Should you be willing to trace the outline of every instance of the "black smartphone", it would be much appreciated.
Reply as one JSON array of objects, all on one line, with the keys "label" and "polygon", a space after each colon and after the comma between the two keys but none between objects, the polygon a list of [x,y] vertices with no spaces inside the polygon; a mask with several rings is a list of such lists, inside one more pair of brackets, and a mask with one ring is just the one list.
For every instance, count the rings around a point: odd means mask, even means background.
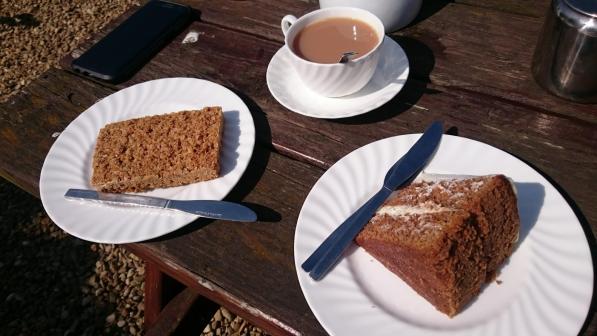
[{"label": "black smartphone", "polygon": [[115,82],[128,78],[157,52],[165,44],[185,27],[191,18],[192,11],[190,7],[170,2],[157,0],[149,2],[134,13],[130,17],[78,58],[72,61],[72,67],[77,71],[106,81]]}]

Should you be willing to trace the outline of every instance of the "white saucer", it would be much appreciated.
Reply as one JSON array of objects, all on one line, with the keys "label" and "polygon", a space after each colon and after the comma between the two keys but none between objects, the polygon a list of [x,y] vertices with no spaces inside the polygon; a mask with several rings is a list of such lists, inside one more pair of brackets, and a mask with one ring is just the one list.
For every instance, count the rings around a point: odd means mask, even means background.
[{"label": "white saucer", "polygon": [[303,115],[318,118],[327,118],[331,119],[349,117],[365,113],[380,107],[395,96],[403,88],[409,73],[409,62],[404,50],[391,38],[385,37],[381,48],[381,55],[377,69],[370,82],[362,89],[354,94],[337,98],[324,97],[306,87],[295,72],[290,61],[290,50],[284,45],[272,58],[268,66],[266,78],[268,87],[274,98],[281,104],[290,110]]}]

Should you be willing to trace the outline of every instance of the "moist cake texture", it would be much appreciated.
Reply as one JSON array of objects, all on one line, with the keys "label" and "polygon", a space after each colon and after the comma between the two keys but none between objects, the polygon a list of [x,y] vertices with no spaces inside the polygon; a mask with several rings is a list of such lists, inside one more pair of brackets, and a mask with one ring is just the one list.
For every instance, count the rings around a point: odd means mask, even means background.
[{"label": "moist cake texture", "polygon": [[452,317],[456,314],[479,293],[483,284],[494,279],[499,268],[512,252],[518,237],[520,223],[515,192],[509,180],[503,174],[468,178],[453,178],[416,182],[392,194],[356,238],[356,242],[391,271],[396,274],[440,311]]},{"label": "moist cake texture", "polygon": [[218,177],[220,168],[220,152],[223,127],[223,115],[221,107],[206,107],[201,110],[183,111],[128,120],[108,124],[100,130],[93,157],[93,171],[91,185],[104,192],[138,192],[158,188],[177,186],[212,179]]}]

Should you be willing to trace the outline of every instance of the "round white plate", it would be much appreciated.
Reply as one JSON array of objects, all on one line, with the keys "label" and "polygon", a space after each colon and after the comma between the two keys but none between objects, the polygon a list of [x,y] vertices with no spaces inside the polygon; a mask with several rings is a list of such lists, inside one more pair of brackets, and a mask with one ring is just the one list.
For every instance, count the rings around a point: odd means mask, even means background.
[{"label": "round white plate", "polygon": [[40,178],[40,193],[42,202],[48,214],[57,225],[70,234],[86,240],[103,243],[124,243],[141,241],[157,237],[178,229],[195,220],[199,216],[165,210],[134,207],[123,207],[77,202],[64,199],[64,195],[68,188],[82,188],[93,189],[90,184],[92,155],[99,130],[108,123],[144,116],[184,110],[200,109],[206,106],[221,106],[224,113],[224,127],[220,177],[213,180],[183,186],[153,190],[144,194],[152,196],[181,200],[198,199],[210,199],[219,200],[225,197],[236,184],[245,170],[251,157],[255,140],[255,131],[252,117],[249,110],[239,97],[223,86],[204,80],[189,78],[169,78],[144,82],[119,91],[97,102],[72,121],[56,140],[45,159]]},{"label": "round white plate", "polygon": [[385,37],[383,42],[378,66],[370,82],[361,90],[353,94],[344,97],[332,98],[322,96],[306,87],[293,69],[290,60],[290,51],[286,46],[282,47],[273,57],[269,63],[266,76],[268,88],[275,99],[286,108],[297,113],[311,117],[331,119],[349,117],[369,112],[381,106],[393,98],[403,88],[409,73],[409,64],[406,54],[399,44],[389,37]]},{"label": "round white plate", "polygon": [[501,173],[513,179],[517,188],[521,225],[519,245],[498,276],[501,283],[491,282],[468,307],[452,319],[441,313],[362,249],[354,246],[334,269],[320,282],[313,281],[299,266],[329,234],[366,200],[380,188],[384,176],[389,167],[413,145],[420,135],[404,135],[381,140],[357,149],[334,164],[319,180],[308,195],[299,216],[295,234],[295,263],[301,288],[313,312],[324,328],[332,335],[544,335],[576,335],[586,318],[593,290],[593,270],[589,247],[579,222],[569,205],[550,183],[526,164],[509,154],[488,145],[465,138],[444,135],[437,153],[426,169],[428,173],[479,175]]}]

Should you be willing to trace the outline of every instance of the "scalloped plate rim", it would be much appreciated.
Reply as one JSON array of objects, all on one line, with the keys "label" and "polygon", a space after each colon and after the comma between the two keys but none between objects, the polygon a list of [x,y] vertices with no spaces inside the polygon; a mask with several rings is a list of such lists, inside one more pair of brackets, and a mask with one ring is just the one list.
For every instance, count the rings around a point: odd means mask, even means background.
[{"label": "scalloped plate rim", "polygon": [[[358,333],[365,330],[358,330],[357,322],[369,318],[378,320],[382,318],[374,315],[388,315],[378,310],[372,316],[337,316],[333,319],[329,318],[330,311],[343,311],[349,309],[350,305],[343,305],[341,310],[334,302],[327,301],[323,304],[316,301],[314,297],[316,290],[334,291],[334,284],[325,284],[326,278],[341,277],[335,273],[351,274],[344,279],[332,279],[337,283],[343,280],[343,285],[354,282],[354,274],[344,269],[350,266],[346,259],[354,258],[351,254],[335,267],[341,271],[334,270],[322,281],[318,283],[309,278],[300,265],[312,251],[339,223],[326,223],[321,217],[315,225],[328,226],[322,229],[325,233],[318,236],[316,241],[310,250],[304,250],[304,241],[308,239],[306,226],[309,220],[304,217],[314,215],[307,211],[314,201],[321,200],[316,198],[318,193],[325,187],[330,190],[331,179],[336,178],[350,168],[354,169],[354,167],[348,167],[350,159],[365,152],[373,152],[381,147],[389,148],[392,144],[405,143],[410,147],[421,134],[406,134],[383,139],[376,141],[356,149],[339,160],[322,175],[312,188],[305,200],[298,217],[294,241],[294,257],[296,271],[300,286],[310,308],[318,320],[327,332],[332,335],[343,335],[348,330]],[[505,160],[514,162],[521,167],[528,169],[543,186],[547,195],[548,189],[564,208],[564,215],[574,222],[568,226],[568,231],[572,230],[577,236],[582,234],[582,241],[578,242],[577,247],[583,257],[581,261],[590,271],[582,284],[588,291],[583,293],[582,303],[577,310],[583,312],[576,316],[574,333],[578,332],[583,324],[588,313],[593,291],[592,285],[594,276],[593,271],[592,259],[587,241],[578,219],[568,204],[554,186],[530,166],[508,153],[482,142],[462,137],[444,135],[438,154],[442,148],[453,147],[459,142],[465,145],[487,149]],[[414,335],[465,335],[479,333],[493,321],[500,319],[504,314],[498,314],[499,316],[484,322],[484,324],[452,329],[436,329],[399,319],[382,317],[385,323],[395,323],[393,326],[403,334]],[[524,285],[523,290],[527,291],[517,297],[513,304],[509,305],[506,311],[517,308],[520,298],[531,289]],[[449,167],[444,167],[438,171],[431,170],[427,172],[461,174],[467,174],[467,171],[449,171]],[[335,300],[358,300],[350,297],[336,297]],[[377,177],[381,180],[386,171],[380,171]],[[532,241],[525,244],[525,251],[528,246],[534,247]],[[347,217],[354,208],[343,214],[343,218]],[[334,205],[340,205],[335,198],[330,204]],[[373,335],[378,335],[375,331],[369,329],[368,332]],[[361,310],[368,307],[362,307],[363,302],[359,301]],[[381,271],[391,274],[387,269]],[[360,293],[359,295],[367,296],[367,293]],[[544,204],[539,214],[543,213]],[[509,334],[510,330],[508,328],[505,334]],[[329,203],[326,209],[332,208]],[[523,252],[515,251],[514,255]],[[434,166],[432,161],[429,166]],[[404,152],[409,149],[405,147]],[[442,169],[448,168],[446,172]],[[322,287],[317,290],[317,286]],[[502,327],[497,324],[497,328]],[[389,167],[394,160],[387,166]]]},{"label": "scalloped plate rim", "polygon": [[[206,190],[213,181],[224,188],[211,193],[206,199],[223,199],[238,182],[243,175],[251,158],[255,143],[255,127],[251,112],[242,99],[229,89],[220,84],[203,79],[188,77],[172,77],[150,80],[135,84],[112,93],[98,100],[73,119],[54,141],[44,160],[39,181],[40,198],[46,211],[55,224],[67,233],[85,240],[100,243],[130,243],[142,241],[159,237],[177,230],[187,225],[200,217],[192,214],[173,212],[169,210],[147,209],[136,207],[134,211],[143,215],[155,216],[156,220],[166,221],[168,228],[142,234],[133,237],[121,238],[117,237],[108,239],[95,237],[80,231],[71,225],[67,225],[59,220],[62,216],[54,206],[49,206],[50,199],[56,197],[50,194],[49,173],[48,168],[57,155],[63,140],[74,134],[76,127],[82,127],[82,123],[92,118],[91,113],[107,104],[114,99],[133,99],[126,96],[132,96],[135,90],[150,90],[160,85],[171,85],[191,89],[213,90],[227,99],[218,101],[222,106],[226,116],[226,111],[238,111],[239,130],[236,151],[237,156],[234,167],[225,175],[230,174],[230,178],[221,175],[218,179],[173,188],[157,189],[147,194],[160,193],[160,190],[172,190],[179,188],[183,193],[190,188],[195,188],[202,183],[203,194],[208,193]],[[174,112],[165,110],[155,113],[146,113],[126,114],[126,118],[116,118],[110,122],[144,116]],[[180,98],[167,97],[160,102],[188,105],[187,97]],[[114,211],[109,206],[99,205],[104,208],[106,213]],[[189,199],[185,196],[172,198],[183,199]],[[97,206],[86,203],[80,206]],[[124,211],[124,216],[134,216]],[[62,197],[62,202],[73,202],[66,200]],[[196,108],[201,108],[209,105],[201,105]],[[105,125],[98,125],[97,130]],[[204,97],[207,93],[201,93]],[[223,140],[227,138],[225,133]],[[219,181],[225,177],[225,181]],[[179,102],[185,100],[184,104]],[[95,144],[94,139],[91,146]]]}]

